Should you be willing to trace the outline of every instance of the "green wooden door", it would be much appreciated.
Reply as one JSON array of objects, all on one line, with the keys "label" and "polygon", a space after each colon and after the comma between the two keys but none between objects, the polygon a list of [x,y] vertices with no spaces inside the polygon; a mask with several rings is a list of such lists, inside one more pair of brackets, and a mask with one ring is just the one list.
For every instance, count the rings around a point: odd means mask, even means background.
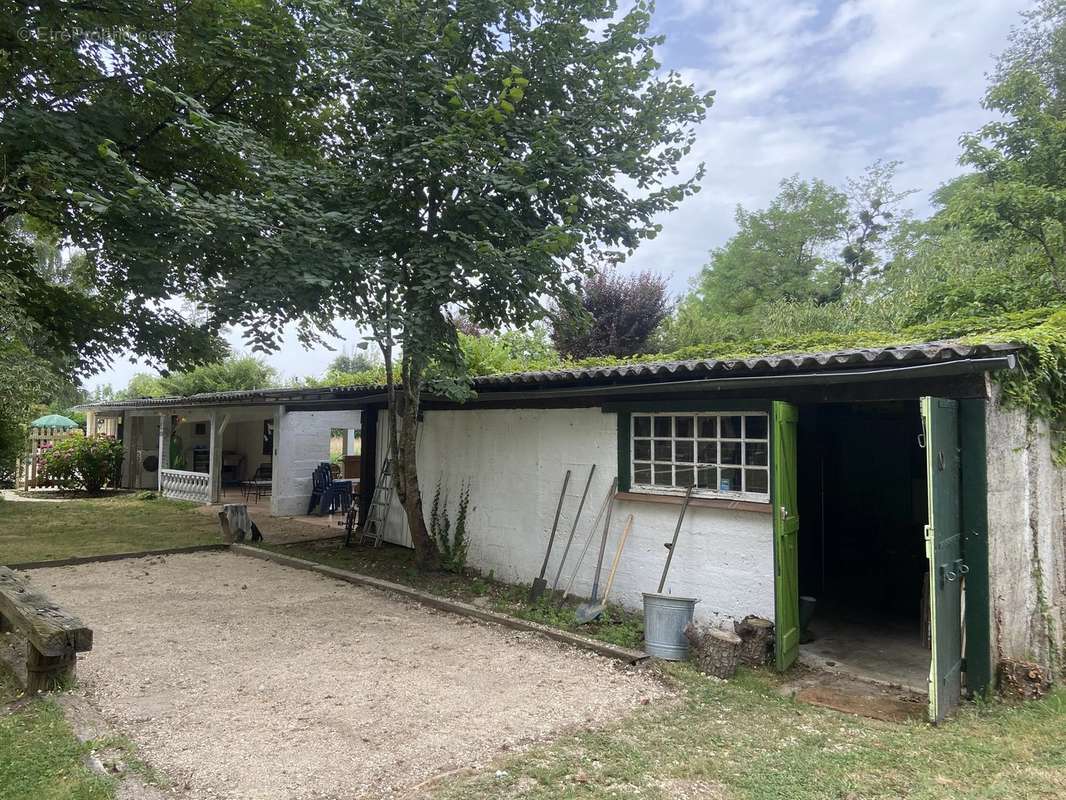
[{"label": "green wooden door", "polygon": [[799,517],[797,503],[797,437],[798,409],[789,403],[774,401],[772,408],[773,458],[772,463],[773,482],[772,486],[775,574],[775,605],[776,665],[778,670],[785,670],[795,662],[798,656],[800,635],[799,624],[798,547]]},{"label": "green wooden door", "polygon": [[968,570],[962,559],[959,428],[957,401],[926,397],[921,402],[925,439],[928,491],[929,522],[926,528],[926,549],[929,566],[929,597],[932,650],[929,683],[929,718],[935,723],[944,719],[958,704],[961,694],[962,652],[962,577]]}]

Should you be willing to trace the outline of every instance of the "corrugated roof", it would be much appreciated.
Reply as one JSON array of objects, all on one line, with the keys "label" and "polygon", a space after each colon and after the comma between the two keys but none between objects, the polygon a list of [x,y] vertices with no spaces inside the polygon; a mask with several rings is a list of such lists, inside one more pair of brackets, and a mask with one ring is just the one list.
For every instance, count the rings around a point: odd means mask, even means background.
[{"label": "corrugated roof", "polygon": [[[867,368],[894,368],[1002,356],[1018,351],[1022,346],[1010,343],[969,345],[946,341],[918,344],[841,350],[825,352],[769,354],[739,359],[701,359],[649,362],[500,374],[473,378],[474,390],[498,392],[530,387],[603,386],[607,392],[611,386],[764,375],[836,372]],[[265,389],[234,391],[186,396],[107,401],[80,406],[85,409],[212,405],[322,400],[363,397],[380,394],[386,390],[385,385],[323,387],[308,389]]]},{"label": "corrugated roof", "polygon": [[670,379],[677,380],[779,373],[810,372],[854,368],[903,366],[991,356],[1014,352],[1020,349],[1019,345],[1007,344],[962,345],[956,342],[931,342],[912,345],[841,350],[828,352],[771,354],[739,359],[702,359],[637,363],[614,366],[513,373],[480,377],[474,380],[475,387],[490,387],[537,384],[557,384],[567,382]]}]

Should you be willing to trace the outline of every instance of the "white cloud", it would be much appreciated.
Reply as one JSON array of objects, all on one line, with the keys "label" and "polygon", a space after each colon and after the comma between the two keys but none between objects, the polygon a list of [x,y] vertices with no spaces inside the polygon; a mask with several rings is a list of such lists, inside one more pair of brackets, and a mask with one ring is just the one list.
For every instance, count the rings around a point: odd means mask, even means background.
[{"label": "white cloud", "polygon": [[840,6],[830,26],[836,34],[851,40],[835,68],[837,78],[859,91],[897,91],[907,88],[931,88],[942,94],[948,102],[975,101],[984,87],[984,74],[991,68],[993,55],[1002,49],[1008,29],[1017,22],[1019,12],[1032,4],[1020,0],[849,0]]}]

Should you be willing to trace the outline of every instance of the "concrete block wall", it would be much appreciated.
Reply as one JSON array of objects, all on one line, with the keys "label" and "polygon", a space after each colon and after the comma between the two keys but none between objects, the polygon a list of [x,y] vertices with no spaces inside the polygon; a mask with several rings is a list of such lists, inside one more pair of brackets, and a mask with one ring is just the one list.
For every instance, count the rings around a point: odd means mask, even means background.
[{"label": "concrete block wall", "polygon": [[274,445],[275,449],[271,509],[272,514],[280,516],[294,516],[306,514],[312,487],[312,473],[319,463],[330,460],[330,429],[359,429],[361,415],[359,411],[298,411],[286,412],[279,410],[275,418]]},{"label": "concrete block wall", "polygon": [[1046,421],[1031,419],[1024,410],[1004,407],[997,397],[986,406],[990,594],[993,659],[1012,658],[1056,666],[1059,676],[1063,674],[1064,642],[1063,629],[1066,613],[1066,472],[1053,463],[1050,425]]},{"label": "concrete block wall", "polygon": [[[549,586],[556,571],[591,464],[597,469],[562,578],[564,586],[590,533],[590,526],[617,471],[617,415],[590,408],[448,411],[425,411],[418,449],[419,469],[427,519],[438,480],[449,497],[449,516],[454,520],[462,480],[471,480],[471,500],[468,521],[470,539],[469,564],[508,582],[528,583],[539,573],[566,469],[572,470],[547,575]],[[763,513],[692,507],[687,511],[665,592],[698,598],[697,618],[723,625],[752,613],[774,618],[774,577],[771,515]],[[642,591],[655,592],[681,506],[628,500],[615,503],[603,571],[604,583],[627,516],[633,513],[634,521],[612,592],[613,600],[636,610],[642,606]],[[576,577],[574,592],[586,596],[590,593],[602,526],[598,527]],[[410,546],[404,512],[394,499],[386,540]],[[385,452],[384,413],[379,436],[379,458]]]}]

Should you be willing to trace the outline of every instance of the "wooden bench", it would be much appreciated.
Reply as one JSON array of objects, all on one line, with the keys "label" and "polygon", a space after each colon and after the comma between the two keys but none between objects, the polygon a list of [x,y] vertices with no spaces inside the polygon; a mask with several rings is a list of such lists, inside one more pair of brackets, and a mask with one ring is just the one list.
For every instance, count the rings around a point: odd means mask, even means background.
[{"label": "wooden bench", "polygon": [[25,580],[6,567],[0,567],[0,632],[15,630],[26,638],[27,694],[46,691],[65,685],[74,679],[77,653],[92,650],[93,633],[79,619],[64,611]]}]

